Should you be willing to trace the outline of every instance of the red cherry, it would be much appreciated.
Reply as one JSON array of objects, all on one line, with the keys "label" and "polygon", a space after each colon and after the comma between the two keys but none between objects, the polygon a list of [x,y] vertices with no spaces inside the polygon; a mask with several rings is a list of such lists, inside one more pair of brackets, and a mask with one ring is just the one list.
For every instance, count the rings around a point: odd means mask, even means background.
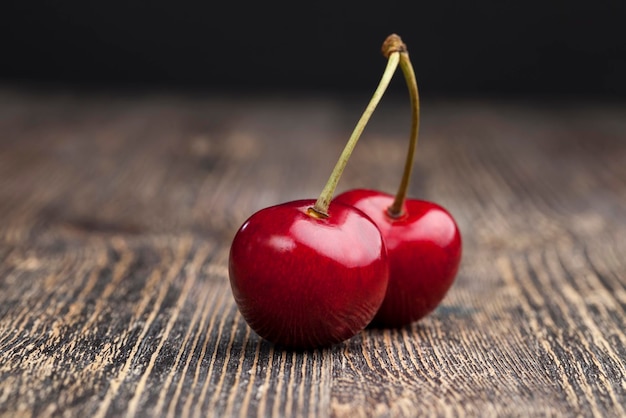
[{"label": "red cherry", "polygon": [[309,212],[315,200],[301,200],[270,207],[256,212],[241,226],[232,243],[229,263],[230,281],[234,297],[241,313],[251,328],[262,337],[281,346],[303,349],[327,346],[350,338],[366,327],[375,315],[383,300],[387,286],[389,270],[386,252],[380,232],[370,219],[354,208],[333,202],[328,208],[328,217],[318,217]]},{"label": "red cherry", "polygon": [[453,283],[461,260],[462,248],[461,236],[457,225],[450,213],[442,207],[432,202],[410,199],[404,200],[403,215],[397,218],[390,216],[387,210],[394,200],[393,196],[376,191],[359,189],[345,192],[337,196],[333,202],[354,206],[369,216],[378,227],[383,237],[388,254],[390,269],[389,283],[385,299],[371,325],[390,327],[400,327],[421,319],[435,309],[443,299]]}]

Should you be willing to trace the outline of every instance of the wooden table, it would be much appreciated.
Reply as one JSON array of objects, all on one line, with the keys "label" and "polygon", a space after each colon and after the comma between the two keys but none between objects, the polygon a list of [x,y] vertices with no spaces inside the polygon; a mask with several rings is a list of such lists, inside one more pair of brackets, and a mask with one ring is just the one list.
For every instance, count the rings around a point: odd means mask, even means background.
[{"label": "wooden table", "polygon": [[[626,416],[626,105],[622,104],[547,103],[475,100],[423,101],[421,136],[410,196],[437,201],[457,218],[464,240],[464,258],[455,283],[440,307],[424,320],[401,329],[365,330],[347,342],[322,350],[295,352],[279,350],[250,331],[232,300],[227,267],[229,245],[236,230],[254,210],[299,198],[316,198],[368,99],[204,97],[169,94],[114,95],[27,91],[0,89],[0,416],[157,417],[305,416],[309,417],[492,416],[585,416],[611,417]],[[337,189],[370,187],[393,193],[399,179],[409,128],[408,101],[385,98],[365,132]]]}]

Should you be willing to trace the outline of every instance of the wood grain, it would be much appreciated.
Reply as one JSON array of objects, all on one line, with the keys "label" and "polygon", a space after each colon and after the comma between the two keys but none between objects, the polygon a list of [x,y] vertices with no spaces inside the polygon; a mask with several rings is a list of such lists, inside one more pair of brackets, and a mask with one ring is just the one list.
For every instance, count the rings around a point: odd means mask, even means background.
[{"label": "wood grain", "polygon": [[[457,218],[464,240],[464,258],[456,282],[441,306],[424,320],[401,329],[367,329],[349,341],[324,350],[296,352],[278,350],[251,331],[237,311],[228,285],[228,247],[237,228],[255,210],[284,201],[317,196],[365,102],[329,98],[287,99],[220,97],[187,97],[163,94],[128,96],[0,89],[0,416],[311,417],[509,416],[626,417],[626,137],[626,106],[619,104],[564,104],[479,101],[436,101],[423,103],[423,125],[411,195],[441,203]],[[338,188],[369,187],[393,192],[398,181],[409,128],[407,104],[385,99],[368,127]]]}]

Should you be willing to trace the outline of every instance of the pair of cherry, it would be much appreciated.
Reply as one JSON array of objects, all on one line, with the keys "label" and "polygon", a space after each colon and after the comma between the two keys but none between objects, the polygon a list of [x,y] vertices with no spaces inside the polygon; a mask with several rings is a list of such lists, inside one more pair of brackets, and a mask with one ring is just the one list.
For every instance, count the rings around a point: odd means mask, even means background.
[{"label": "pair of cherry", "polygon": [[[237,232],[231,246],[229,265],[230,282],[235,300],[242,315],[252,329],[262,337],[280,346],[303,349],[328,346],[349,339],[368,326],[401,327],[423,318],[437,307],[453,283],[461,258],[461,237],[456,223],[448,211],[433,202],[406,198],[419,126],[419,101],[414,72],[405,45],[397,35],[392,34],[383,42],[383,54],[389,59],[379,85],[350,138],[319,198],[289,202],[260,210],[247,219]],[[398,65],[402,69],[409,90],[413,117],[410,142],[404,173],[398,192],[395,196],[373,190],[362,189],[346,191],[333,199],[333,194],[350,155],[364,128],[387,87]]]}]

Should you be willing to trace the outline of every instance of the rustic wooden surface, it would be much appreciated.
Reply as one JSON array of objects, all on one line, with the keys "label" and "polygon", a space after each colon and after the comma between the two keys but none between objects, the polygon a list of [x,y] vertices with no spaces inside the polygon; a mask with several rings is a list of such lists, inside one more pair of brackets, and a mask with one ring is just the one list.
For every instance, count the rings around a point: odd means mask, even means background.
[{"label": "rustic wooden surface", "polygon": [[[229,98],[146,95],[131,97],[26,92],[0,89],[0,416],[182,417],[525,416],[626,416],[626,106],[472,101],[423,102],[423,131],[410,195],[442,203],[457,219],[464,237],[464,258],[456,282],[439,309],[419,323],[397,330],[366,330],[345,343],[323,350],[295,353],[276,349],[249,330],[235,307],[228,282],[227,262],[229,245],[237,227],[257,209],[288,200],[317,197],[366,100]],[[338,191],[354,187],[373,187],[393,193],[398,182],[409,126],[408,103],[383,100],[348,166]]]}]

